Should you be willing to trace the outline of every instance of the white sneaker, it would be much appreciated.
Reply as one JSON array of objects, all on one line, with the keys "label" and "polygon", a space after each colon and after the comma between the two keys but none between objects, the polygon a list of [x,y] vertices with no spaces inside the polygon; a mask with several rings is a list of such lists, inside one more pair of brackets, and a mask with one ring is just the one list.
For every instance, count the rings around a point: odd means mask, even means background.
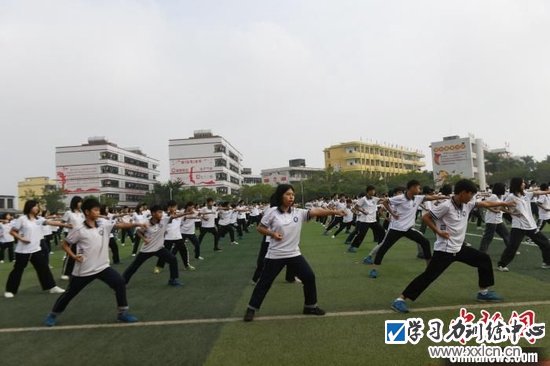
[{"label": "white sneaker", "polygon": [[9,292],[5,292],[4,295],[5,298],[13,298],[15,295],[13,293]]},{"label": "white sneaker", "polygon": [[61,278],[61,280],[69,280],[69,276],[67,275],[63,275],[59,278]]},{"label": "white sneaker", "polygon": [[189,271],[193,271],[197,269],[193,266],[191,265],[189,265],[185,267],[185,270]]},{"label": "white sneaker", "polygon": [[517,250],[516,255],[520,255],[521,253],[522,252],[518,251]]},{"label": "white sneaker", "polygon": [[236,245],[240,244],[239,243],[235,241],[234,241],[230,244]]},{"label": "white sneaker", "polygon": [[498,266],[497,269],[502,272],[509,272],[509,268],[505,266]]},{"label": "white sneaker", "polygon": [[331,238],[334,239],[335,239],[335,235],[332,235]]},{"label": "white sneaker", "polygon": [[298,277],[294,277],[294,282],[297,283],[302,283],[302,282]]},{"label": "white sneaker", "polygon": [[134,253],[131,255],[134,257],[137,255]]},{"label": "white sneaker", "polygon": [[54,288],[49,289],[49,293],[52,294],[57,294],[64,293],[65,291],[65,290],[57,286],[52,287]]},{"label": "white sneaker", "polygon": [[205,259],[201,256],[200,256],[196,259],[200,260],[204,260]]},{"label": "white sneaker", "polygon": [[0,260],[0,264],[1,262],[3,265],[4,261],[5,260]]},{"label": "white sneaker", "polygon": [[542,269],[550,269],[550,265],[543,262],[541,266]]}]

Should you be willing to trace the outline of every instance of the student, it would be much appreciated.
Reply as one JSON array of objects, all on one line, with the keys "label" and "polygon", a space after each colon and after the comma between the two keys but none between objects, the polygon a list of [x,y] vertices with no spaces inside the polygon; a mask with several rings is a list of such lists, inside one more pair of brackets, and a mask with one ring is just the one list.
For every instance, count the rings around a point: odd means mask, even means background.
[{"label": "student", "polygon": [[[66,223],[70,225],[66,234],[69,235],[72,230],[77,228],[82,225],[84,221],[84,217],[81,210],[82,200],[81,196],[75,196],[71,199],[70,206],[70,210],[66,212],[63,216],[61,220]],[[61,278],[63,280],[68,280],[71,273],[74,267],[74,260],[66,255],[64,258],[63,268]],[[75,250],[73,247],[73,251]]]},{"label": "student", "polygon": [[362,214],[357,220],[357,227],[358,233],[349,246],[348,251],[349,252],[355,253],[362,243],[369,229],[371,229],[373,233],[374,241],[380,244],[384,237],[385,231],[379,223],[377,217],[378,205],[381,200],[376,195],[376,191],[374,185],[369,185],[366,189],[366,195],[356,202],[354,209]]},{"label": "student", "polygon": [[225,237],[225,233],[229,233],[231,244],[238,245],[238,242],[235,241],[235,235],[232,224],[231,219],[234,212],[234,209],[231,208],[228,202],[224,202],[219,205],[218,211],[219,219],[218,223],[219,233],[219,237],[221,238]]},{"label": "student", "polygon": [[[63,249],[76,263],[66,292],[59,297],[44,322],[46,326],[54,326],[57,322],[57,317],[63,312],[74,297],[89,284],[96,279],[101,280],[115,291],[117,304],[117,321],[130,323],[138,321],[136,317],[128,313],[128,304],[126,296],[126,288],[124,280],[121,275],[110,266],[109,257],[109,244],[112,239],[112,228],[131,228],[144,224],[120,223],[116,224],[113,220],[101,218],[101,204],[94,198],[87,198],[82,205],[82,210],[85,217],[84,224],[70,233],[63,243]],[[76,251],[71,250],[75,247]]]},{"label": "student", "polygon": [[271,208],[262,219],[261,223],[257,230],[263,235],[270,236],[272,240],[265,258],[264,265],[260,278],[253,291],[243,321],[252,321],[256,312],[260,309],[262,303],[274,280],[284,266],[290,267],[303,283],[305,300],[303,313],[310,315],[325,315],[324,311],[317,306],[317,293],[314,272],[300,252],[299,245],[302,224],[313,217],[333,215],[344,215],[339,211],[314,208],[310,210],[298,209],[293,207],[295,197],[294,188],[287,184],[282,184],[277,187],[274,198],[275,207]]},{"label": "student", "polygon": [[138,230],[137,234],[144,242],[136,258],[124,272],[123,276],[127,285],[133,275],[145,261],[154,256],[160,258],[169,263],[170,269],[170,278],[167,284],[174,287],[179,287],[183,285],[178,279],[179,276],[177,258],[168,251],[164,246],[164,238],[168,225],[173,218],[181,217],[181,215],[169,216],[163,216],[163,209],[158,205],[154,205],[151,209],[151,219],[146,223],[146,227]]},{"label": "student", "polygon": [[377,278],[378,274],[376,267],[380,265],[385,254],[400,238],[405,237],[421,245],[425,259],[429,262],[431,255],[430,245],[428,240],[414,227],[416,210],[422,202],[443,199],[447,197],[435,196],[429,196],[419,195],[420,191],[420,183],[416,180],[412,180],[407,183],[407,189],[404,194],[392,197],[388,200],[383,202],[382,204],[392,217],[389,225],[389,229],[380,245],[373,249],[376,253],[373,263],[373,267],[369,273],[369,278]]},{"label": "student", "polygon": [[[539,216],[538,225],[538,231],[542,231],[546,223],[550,223],[550,195],[545,194],[539,196],[536,203],[538,207],[538,218]],[[540,185],[540,191],[545,191],[549,189],[549,185],[545,183]]]},{"label": "student", "polygon": [[[419,206],[421,210],[420,210],[422,215],[421,216],[429,212],[432,206],[432,202],[431,201],[427,201],[425,202],[424,202]],[[422,190],[422,194],[425,195],[432,195],[436,192],[435,191],[434,189],[428,186],[424,186]],[[424,259],[422,247],[418,244],[417,245],[417,258],[422,259]],[[422,220],[419,230],[423,235],[425,235],[426,227],[427,227],[425,223]]]},{"label": "student", "polygon": [[15,249],[15,262],[13,270],[9,274],[4,295],[5,298],[12,298],[17,294],[24,270],[30,261],[33,266],[37,274],[40,283],[43,290],[47,290],[51,293],[61,293],[65,291],[56,284],[41,247],[42,233],[41,225],[50,225],[70,228],[70,225],[59,221],[48,220],[38,216],[40,209],[38,201],[34,200],[29,200],[25,202],[23,211],[24,215],[12,221],[12,227],[9,234],[17,240],[17,245]]},{"label": "student", "polygon": [[546,236],[538,230],[537,226],[532,214],[531,207],[531,202],[534,196],[550,194],[550,190],[542,191],[539,190],[535,191],[525,192],[525,183],[523,179],[519,177],[511,178],[510,185],[510,192],[505,201],[515,203],[515,207],[511,210],[512,220],[512,226],[510,236],[510,245],[505,248],[498,263],[498,270],[502,272],[509,272],[508,265],[514,258],[521,242],[526,235],[540,248],[542,254],[543,262],[541,267],[544,269],[550,269],[550,242]]},{"label": "student", "polygon": [[12,226],[12,222],[13,218],[10,213],[6,213],[1,215],[0,222],[0,263],[4,263],[5,257],[5,251],[8,250],[8,260],[10,263],[14,261],[15,258],[14,253],[14,245],[15,239],[10,233]]},{"label": "student", "polygon": [[211,233],[214,237],[214,251],[220,251],[223,249],[219,248],[219,235],[216,229],[215,225],[215,221],[217,213],[217,209],[213,204],[214,202],[212,198],[207,198],[206,206],[200,209],[199,211],[202,220],[200,229],[199,242],[201,245],[203,240],[206,233]]},{"label": "student", "polygon": [[[488,250],[489,246],[494,237],[495,232],[502,238],[506,247],[510,246],[510,235],[503,221],[503,210],[496,208],[487,208],[485,214],[485,230],[481,241],[479,250],[485,254]],[[495,183],[492,189],[492,193],[489,197],[485,199],[486,202],[503,201],[505,193],[505,185],[502,183]]]},{"label": "student", "polygon": [[249,233],[248,228],[248,224],[246,218],[246,213],[249,212],[248,208],[244,205],[244,201],[242,200],[237,203],[235,210],[237,213],[237,225],[238,229],[239,239],[242,239],[243,233],[244,232]]},{"label": "student", "polygon": [[249,224],[250,225],[254,225],[258,226],[260,222],[260,214],[261,212],[259,204],[255,203],[251,208],[250,210],[250,214],[249,219],[250,217]]},{"label": "student", "polygon": [[[135,211],[132,216],[132,222],[139,224],[140,223],[146,223],[148,219],[147,210],[147,205],[142,203],[141,203],[136,206],[136,207]],[[134,236],[132,252],[132,256],[136,256],[136,255],[138,251],[141,239],[142,238],[134,233]]]},{"label": "student", "polygon": [[[134,229],[121,229],[120,232],[121,246],[125,246],[126,235],[127,236],[128,236],[133,244],[134,240]],[[132,221],[132,217],[129,213],[129,209],[127,205],[122,208],[122,216],[120,220],[124,223],[131,223]]]},{"label": "student", "polygon": [[[171,254],[177,257],[177,253],[179,252],[186,270],[195,270],[195,267],[190,265],[188,252],[183,239],[180,228],[181,228],[181,217],[171,219],[173,220],[167,225],[166,232],[164,239],[164,246]],[[177,213],[177,203],[171,199],[167,204],[167,216],[175,216]],[[160,256],[159,258],[153,272],[157,275],[164,267],[165,261]]]},{"label": "student", "polygon": [[473,198],[477,191],[476,185],[471,181],[464,179],[456,183],[454,190],[454,196],[450,199],[432,207],[429,213],[423,215],[423,220],[436,235],[436,241],[434,245],[434,253],[424,272],[418,276],[408,285],[400,296],[392,302],[391,306],[396,312],[407,313],[409,310],[405,300],[409,299],[415,301],[429,286],[435,280],[455,261],[464,263],[478,269],[479,285],[480,290],[477,295],[477,301],[502,301],[501,297],[487,289],[494,284],[494,276],[490,256],[464,244],[468,222],[469,214],[474,207],[487,207],[512,206],[513,204],[500,201],[480,201],[476,202]]},{"label": "student", "polygon": [[185,205],[184,214],[180,226],[180,230],[184,244],[185,244],[185,240],[189,240],[193,244],[194,248],[194,255],[195,259],[201,260],[205,259],[201,255],[200,248],[200,244],[197,237],[195,233],[196,225],[196,219],[201,220],[198,212],[195,208],[194,202],[189,202]]},{"label": "student", "polygon": [[339,227],[338,229],[332,236],[333,240],[342,230],[346,229],[346,232],[349,232],[349,230],[352,224],[353,218],[353,212],[352,201],[349,197],[347,200],[346,198],[346,205],[344,209],[343,210],[346,214],[343,218],[342,222]]},{"label": "student", "polygon": [[[115,220],[115,215],[110,213],[108,207],[105,205],[100,205],[100,215],[102,216],[97,219],[99,226],[103,226],[109,224],[114,224]],[[119,251],[115,236],[111,230],[109,237],[109,247],[112,253],[113,264],[120,264],[120,260]],[[136,225],[127,225],[123,226],[123,227],[132,228]],[[121,226],[114,225],[114,228],[121,227]]]},{"label": "student", "polygon": [[[331,205],[331,208],[335,208],[335,209],[340,211],[343,212],[346,206],[345,201],[345,197],[342,195],[340,199],[338,195],[336,195]],[[338,225],[341,225],[343,221],[343,216],[333,216],[333,218],[329,225],[326,228],[323,233],[323,235],[327,236],[330,230],[331,230]]]}]

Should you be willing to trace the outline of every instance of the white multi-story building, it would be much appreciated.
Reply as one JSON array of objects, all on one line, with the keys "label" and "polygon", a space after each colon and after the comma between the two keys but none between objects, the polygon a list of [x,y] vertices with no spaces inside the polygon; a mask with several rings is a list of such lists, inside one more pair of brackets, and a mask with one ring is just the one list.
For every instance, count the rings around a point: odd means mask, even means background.
[{"label": "white multi-story building", "polygon": [[443,141],[433,142],[430,145],[432,152],[434,181],[438,187],[444,184],[447,178],[451,176],[458,175],[464,178],[472,178],[477,180],[481,190],[486,190],[485,164],[484,153],[487,149],[482,139],[476,139],[473,135],[463,138],[456,136],[443,137]]},{"label": "white multi-story building", "polygon": [[84,197],[90,195],[117,200],[119,205],[134,206],[143,200],[145,194],[151,192],[159,174],[159,161],[147,156],[138,148],[122,148],[102,137],[90,137],[87,144],[72,146],[56,147],[56,178],[58,186],[65,190],[67,203],[73,197],[77,195]]},{"label": "white multi-story building", "polygon": [[289,166],[287,167],[274,168],[270,169],[265,169],[261,171],[262,180],[264,184],[268,184],[272,186],[276,186],[280,184],[293,184],[298,183],[311,177],[316,172],[322,172],[325,170],[321,168],[312,168],[306,167],[305,159],[294,159],[289,161]]},{"label": "white multi-story building", "polygon": [[170,180],[180,182],[186,187],[210,188],[222,194],[233,194],[238,195],[243,182],[242,171],[242,154],[223,137],[214,135],[210,130],[199,130],[194,132],[194,136],[186,139],[169,139]]},{"label": "white multi-story building", "polygon": [[254,185],[261,184],[262,182],[262,178],[260,174],[252,174],[252,172],[251,168],[243,168],[241,172],[242,173],[243,181],[243,185]]}]

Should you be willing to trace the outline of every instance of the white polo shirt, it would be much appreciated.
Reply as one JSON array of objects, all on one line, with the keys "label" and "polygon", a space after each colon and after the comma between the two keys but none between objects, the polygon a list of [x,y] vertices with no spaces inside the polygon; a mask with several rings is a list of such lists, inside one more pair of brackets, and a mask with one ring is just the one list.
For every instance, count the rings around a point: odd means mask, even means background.
[{"label": "white polo shirt", "polygon": [[69,228],[67,232],[70,233],[75,229],[79,227],[83,224],[85,219],[83,213],[81,212],[66,211],[62,217],[62,221],[71,225],[72,225],[72,228]]},{"label": "white polo shirt", "polygon": [[188,219],[184,217],[181,220],[180,226],[180,230],[181,234],[186,235],[194,235],[195,233],[195,225],[196,219]]},{"label": "white polo shirt", "polygon": [[532,215],[531,206],[531,201],[534,196],[532,192],[525,192],[524,196],[517,196],[513,194],[508,195],[505,202],[513,202],[517,203],[515,207],[511,207],[512,211],[512,223],[511,227],[513,228],[525,230],[532,230],[537,229],[536,223]]},{"label": "white polo shirt", "polygon": [[214,228],[215,226],[215,220],[217,212],[217,211],[216,207],[212,206],[212,208],[208,208],[206,205],[205,207],[201,208],[199,212],[206,216],[202,216],[202,222],[201,226],[204,228]]},{"label": "white polo shirt", "polygon": [[419,206],[424,201],[425,195],[415,195],[412,199],[408,199],[404,193],[400,195],[389,198],[389,203],[391,204],[392,210],[399,218],[392,217],[388,228],[398,231],[407,231],[415,225],[416,212]]},{"label": "white polo shirt", "polygon": [[357,217],[357,221],[369,223],[376,222],[377,205],[380,200],[380,198],[374,196],[369,199],[366,195],[357,201],[356,205],[358,206],[367,213],[367,215],[360,213],[361,215]]},{"label": "white polo shirt", "polygon": [[352,221],[353,219],[353,213],[351,209],[346,207],[345,206],[344,210],[346,213],[346,214],[343,218],[343,223],[348,223]]},{"label": "white polo shirt", "polygon": [[221,226],[226,226],[231,224],[231,220],[233,212],[233,210],[219,210],[218,213],[219,219],[218,224]]},{"label": "white polo shirt", "polygon": [[72,245],[76,244],[77,249],[75,254],[83,256],[83,263],[76,262],[73,270],[72,275],[78,277],[84,277],[94,275],[108,268],[110,264],[109,255],[109,242],[111,232],[114,226],[114,222],[106,219],[102,219],[97,221],[97,227],[89,227],[86,223],[70,232],[65,241]]},{"label": "white polo shirt", "polygon": [[272,231],[277,232],[282,234],[282,240],[271,239],[266,258],[273,259],[277,259],[292,258],[301,255],[299,247],[302,224],[309,219],[309,210],[295,208],[291,208],[289,212],[281,212],[278,208],[274,207],[268,211],[261,221],[261,224],[267,227]]},{"label": "white polo shirt", "polygon": [[251,209],[250,214],[251,217],[254,217],[259,216],[260,212],[259,206],[258,205],[254,205]]},{"label": "white polo shirt", "polygon": [[[493,212],[489,209],[487,209],[485,213],[485,223],[488,224],[501,224],[503,221],[503,212],[499,211],[498,213]],[[494,194],[493,194],[485,199],[486,202],[491,202],[500,201],[500,199]],[[493,209],[497,209],[499,208],[495,208]]]},{"label": "white polo shirt", "polygon": [[[241,219],[246,219],[246,211],[237,211],[238,217],[236,218]],[[245,206],[237,206],[236,208],[239,210],[244,210],[248,208]]]},{"label": "white polo shirt", "polygon": [[0,242],[3,243],[10,243],[14,241],[15,240],[13,236],[10,233],[12,226],[12,222],[11,220],[8,224],[0,223]]},{"label": "white polo shirt", "polygon": [[45,223],[46,219],[42,217],[38,217],[35,219],[31,220],[25,215],[24,215],[12,221],[12,228],[18,230],[20,236],[24,237],[27,240],[31,242],[27,244],[23,243],[18,240],[15,250],[16,253],[29,254],[37,252],[41,250],[40,243],[43,237],[42,226]]},{"label": "white polo shirt", "polygon": [[145,237],[149,242],[148,244],[144,243],[141,247],[140,252],[147,253],[152,253],[164,248],[164,240],[167,227],[171,219],[172,218],[168,216],[164,216],[159,223],[152,225],[149,220],[149,226],[144,229],[141,229]]},{"label": "white polo shirt", "polygon": [[167,224],[167,227],[164,239],[167,240],[178,240],[182,239],[181,230],[182,219],[178,217],[179,218],[174,218],[171,222]]},{"label": "white polo shirt", "polygon": [[544,208],[549,209],[550,209],[550,195],[540,195],[537,200],[538,205],[539,204],[543,206],[538,208],[539,219],[544,220],[549,220],[550,218],[550,211],[545,210]]},{"label": "white polo shirt", "polygon": [[437,227],[441,230],[449,233],[450,236],[448,240],[436,234],[436,240],[434,244],[434,251],[440,251],[450,253],[456,253],[460,251],[465,239],[468,222],[469,214],[476,206],[476,201],[472,200],[465,204],[457,205],[452,198],[450,199],[433,206],[430,213],[435,222]]}]

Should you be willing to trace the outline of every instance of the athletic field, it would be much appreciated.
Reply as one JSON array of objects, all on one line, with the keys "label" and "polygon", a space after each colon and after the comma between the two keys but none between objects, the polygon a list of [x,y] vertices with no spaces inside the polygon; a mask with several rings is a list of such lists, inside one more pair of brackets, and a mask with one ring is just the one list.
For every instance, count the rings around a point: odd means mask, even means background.
[{"label": "athletic field", "polygon": [[[390,303],[425,266],[425,262],[416,258],[416,246],[405,240],[398,242],[386,255],[377,280],[369,279],[367,267],[360,262],[373,245],[370,231],[357,254],[346,253],[343,232],[335,239],[321,235],[322,227],[313,221],[303,228],[301,249],[316,273],[319,304],[327,313],[325,317],[301,316],[303,301],[301,284],[287,284],[282,273],[275,282],[255,320],[249,324],[241,321],[253,287],[250,283],[261,238],[254,230],[243,238],[238,246],[229,246],[227,237],[221,241],[223,252],[213,252],[213,243],[208,235],[202,247],[205,260],[191,262],[198,269],[193,272],[183,271],[179,260],[183,288],[167,287],[168,267],[158,276],[152,272],[156,259],[151,259],[142,266],[129,285],[128,295],[131,311],[141,322],[133,324],[117,324],[114,293],[103,283],[96,281],[82,292],[59,318],[58,326],[51,328],[42,327],[42,321],[58,296],[41,292],[33,267],[27,267],[19,293],[12,299],[0,298],[0,365],[267,365],[438,365],[443,361],[430,359],[426,348],[434,343],[425,338],[417,345],[385,345],[385,320],[420,317],[427,323],[428,319],[441,318],[446,325],[457,316],[462,304],[478,317],[482,307],[492,313],[500,310],[507,321],[512,311],[535,310],[537,322],[550,322],[550,270],[540,269],[541,257],[538,247],[521,244],[521,254],[509,265],[510,273],[495,272],[496,283],[495,290],[505,298],[504,303],[487,305],[476,303],[477,270],[459,263],[454,264],[414,303],[410,303],[411,314],[397,314],[389,308]],[[62,253],[58,249],[50,258],[56,280],[61,275]],[[128,243],[121,251],[122,264],[113,267],[122,272],[132,260]],[[503,246],[503,242],[495,238],[490,249],[494,266]],[[471,225],[467,239],[478,248],[481,232]],[[0,281],[4,287],[11,264],[0,264]],[[550,335],[536,343],[536,347],[550,350]],[[59,280],[58,285],[65,288],[68,283]],[[427,235],[433,245],[433,235],[430,231]],[[519,345],[530,346],[523,340]]]}]

